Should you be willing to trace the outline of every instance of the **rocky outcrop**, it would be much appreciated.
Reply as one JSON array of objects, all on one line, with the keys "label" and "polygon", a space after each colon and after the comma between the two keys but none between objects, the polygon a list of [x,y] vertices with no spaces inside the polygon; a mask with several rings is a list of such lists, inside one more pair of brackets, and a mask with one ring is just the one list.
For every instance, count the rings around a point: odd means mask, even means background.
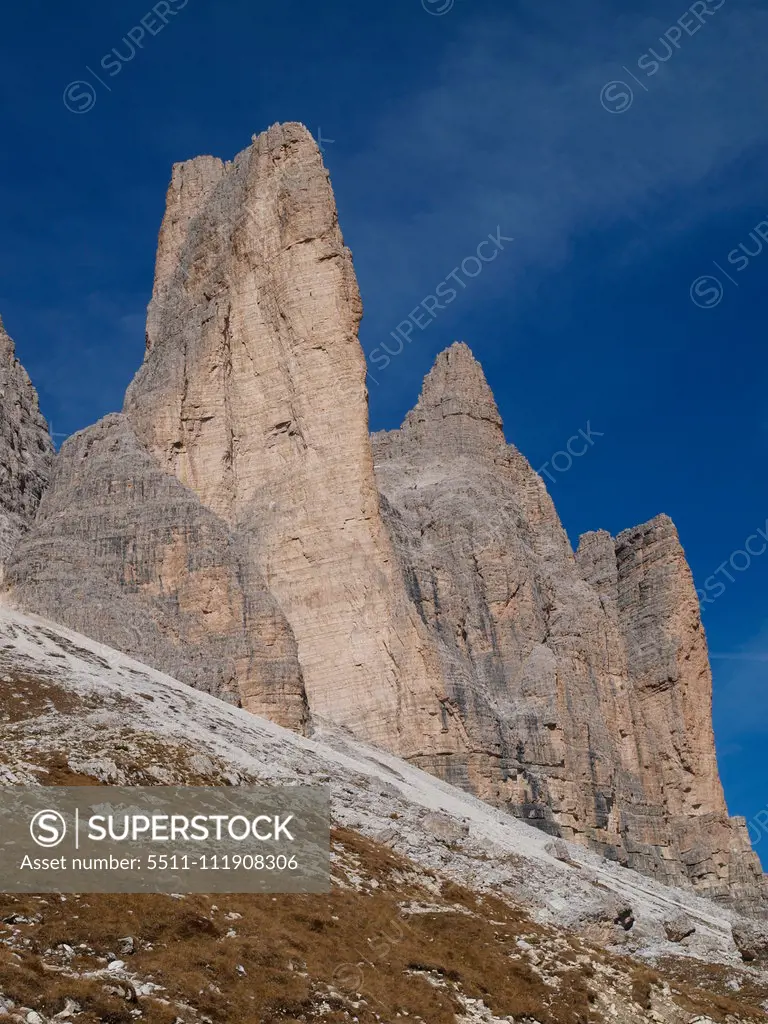
[{"label": "rocky outcrop", "polygon": [[125,413],[157,464],[198,495],[202,503],[248,537],[255,564],[282,607],[295,636],[312,713],[343,723],[368,739],[416,757],[423,749],[458,750],[464,736],[458,720],[444,731],[439,713],[443,684],[434,650],[394,567],[390,541],[379,516],[368,431],[364,357],[357,338],[361,305],[349,250],[344,247],[332,191],[315,142],[303,126],[291,124],[271,128],[228,165],[208,157],[175,167],[160,238],[156,280],[148,318],[146,359],[126,396]]},{"label": "rocky outcrop", "polygon": [[673,524],[663,516],[614,540],[605,531],[584,536],[575,557],[541,479],[513,446],[506,445],[498,412],[481,369],[466,346],[457,344],[439,356],[416,405],[399,430],[373,436],[376,471],[404,579],[440,650],[446,684],[444,719],[459,718],[468,735],[465,751],[437,758],[425,752],[415,760],[423,767],[560,836],[582,842],[623,863],[676,884],[688,882],[711,894],[744,897],[762,890],[762,875],[741,819],[729,819],[717,771],[711,721],[711,679],[694,586]]},{"label": "rocky outcrop", "polygon": [[[466,750],[457,756],[438,759],[422,756],[418,763],[558,835],[582,838],[612,851],[621,849],[619,810],[615,801],[621,745],[617,737],[631,732],[631,722],[619,686],[619,668],[609,664],[605,619],[595,592],[581,579],[567,538],[543,483],[519,452],[506,444],[498,412],[480,367],[465,345],[456,345],[440,356],[426,380],[418,403],[399,430],[373,436],[376,471],[404,573],[422,617],[439,642],[446,681],[444,718],[460,717],[467,731]],[[624,751],[631,767],[632,750]]]},{"label": "rocky outcrop", "polygon": [[308,710],[316,727],[329,720],[559,837],[577,842],[645,873],[713,895],[747,901],[763,893],[763,878],[742,819],[729,819],[718,777],[711,726],[711,679],[695,591],[674,526],[663,516],[615,538],[603,531],[584,536],[575,555],[542,480],[504,435],[501,417],[481,368],[464,344],[440,354],[402,428],[368,437],[364,358],[357,337],[361,306],[350,253],[344,245],[328,178],[315,143],[302,125],[274,126],[228,164],[208,156],[174,167],[160,238],[145,361],[127,392],[124,409],[65,444],[36,523],[8,566],[13,598],[29,610],[43,612],[213,693],[301,730]]},{"label": "rocky outcrop", "polygon": [[0,320],[0,583],[2,583],[5,561],[33,519],[42,494],[48,481],[53,453],[53,447],[47,425],[39,409],[37,394],[26,372],[16,357],[13,343]]},{"label": "rocky outcrop", "polygon": [[712,723],[712,682],[705,638],[693,578],[672,520],[662,514],[647,524],[622,532],[614,541],[605,532],[582,536],[577,557],[582,573],[598,593],[613,631],[621,636],[633,724],[632,740],[637,750],[641,800],[625,805],[626,843],[633,864],[648,873],[659,874],[669,856],[669,836],[673,855],[682,862],[694,883],[712,893],[748,896],[760,871],[742,818],[728,818],[717,766]]},{"label": "rocky outcrop", "polygon": [[17,547],[6,568],[13,601],[120,649],[189,684],[299,731],[306,725],[306,702],[294,638],[277,604],[257,575],[244,538],[238,537],[188,489],[156,467],[122,415],[112,415],[66,441],[57,458],[51,484],[41,504],[34,529]]},{"label": "rocky outcrop", "polygon": [[743,960],[747,962],[758,961],[768,961],[768,929],[765,925],[742,920],[733,924],[732,933],[734,942]]}]

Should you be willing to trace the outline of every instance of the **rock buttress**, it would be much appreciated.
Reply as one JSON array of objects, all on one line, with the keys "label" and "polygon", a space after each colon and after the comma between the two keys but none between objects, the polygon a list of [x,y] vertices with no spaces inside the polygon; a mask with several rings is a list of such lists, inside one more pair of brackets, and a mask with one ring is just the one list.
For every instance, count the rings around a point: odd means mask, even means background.
[{"label": "rock buttress", "polygon": [[16,356],[14,345],[0,319],[0,585],[3,579],[5,562],[33,520],[49,478],[54,451],[47,424],[39,409],[38,396],[26,372]]},{"label": "rock buttress", "polygon": [[361,736],[407,756],[460,750],[466,741],[458,719],[443,728],[440,699],[445,689],[432,640],[404,588],[379,510],[368,430],[365,360],[357,336],[362,310],[350,253],[342,240],[332,191],[315,142],[303,126],[292,124],[272,127],[228,165],[207,157],[175,167],[161,233],[155,287],[149,311],[146,359],[125,397],[125,414],[159,466],[197,494],[203,504],[247,537],[257,567],[294,630],[311,713],[344,724]]},{"label": "rock buttress", "polygon": [[438,644],[445,680],[444,721],[459,720],[468,737],[466,751],[437,757],[424,750],[417,763],[548,831],[581,842],[641,871],[712,894],[737,897],[762,893],[762,876],[741,822],[727,817],[715,759],[711,720],[711,680],[693,583],[673,526],[666,518],[613,540],[605,531],[585,536],[575,558],[543,482],[520,453],[505,441],[498,411],[479,364],[465,345],[456,344],[438,357],[416,405],[399,430],[373,435],[375,463],[386,518],[410,594]]},{"label": "rock buttress", "polygon": [[276,602],[254,568],[245,538],[240,537],[173,476],[160,470],[140,444],[125,416],[114,414],[67,440],[56,458],[52,479],[32,528],[16,549],[6,569],[11,598],[17,605],[53,619],[127,653],[187,683],[301,732],[307,724],[306,700],[293,635]]}]

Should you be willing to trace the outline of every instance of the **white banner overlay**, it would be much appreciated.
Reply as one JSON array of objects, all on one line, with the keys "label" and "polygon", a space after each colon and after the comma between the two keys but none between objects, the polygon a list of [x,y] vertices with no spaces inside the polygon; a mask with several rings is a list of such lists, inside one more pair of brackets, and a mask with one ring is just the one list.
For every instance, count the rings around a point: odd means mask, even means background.
[{"label": "white banner overlay", "polygon": [[0,892],[125,893],[325,892],[329,891],[330,799],[328,787],[9,787],[0,789]]}]

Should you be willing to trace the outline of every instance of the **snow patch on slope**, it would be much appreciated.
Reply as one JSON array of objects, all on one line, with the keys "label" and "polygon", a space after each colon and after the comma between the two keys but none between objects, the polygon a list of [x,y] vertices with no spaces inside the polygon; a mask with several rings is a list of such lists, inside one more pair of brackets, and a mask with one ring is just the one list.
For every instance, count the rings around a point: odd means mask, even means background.
[{"label": "snow patch on slope", "polygon": [[[55,739],[76,760],[79,746],[89,751],[90,763],[111,762],[110,742],[125,729],[182,744],[194,754],[207,755],[230,767],[233,780],[281,784],[331,784],[334,821],[387,844],[419,864],[476,889],[489,889],[527,906],[539,921],[565,927],[600,929],[605,942],[644,956],[679,954],[741,964],[731,933],[732,911],[680,889],[671,888],[609,862],[579,846],[568,844],[571,865],[553,857],[551,837],[389,754],[359,742],[329,724],[319,724],[313,738],[305,738],[191,688],[116,651],[48,621],[0,606],[0,676],[11,669],[51,680],[71,694],[86,698],[87,707],[66,719],[50,712],[47,731],[37,723],[38,735]],[[684,947],[667,942],[662,924],[680,911],[688,915],[697,928]],[[630,906],[636,922],[628,933],[613,924],[613,915]],[[23,781],[19,773],[6,775],[7,781]]]}]

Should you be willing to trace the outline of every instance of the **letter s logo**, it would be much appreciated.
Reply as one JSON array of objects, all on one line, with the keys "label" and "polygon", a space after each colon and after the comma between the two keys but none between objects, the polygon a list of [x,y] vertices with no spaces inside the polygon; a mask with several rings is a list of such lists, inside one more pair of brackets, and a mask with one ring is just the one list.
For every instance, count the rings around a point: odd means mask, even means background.
[{"label": "letter s logo", "polygon": [[46,848],[51,848],[60,844],[66,836],[66,823],[62,815],[57,811],[48,809],[36,813],[30,824],[30,835],[37,845]]}]

